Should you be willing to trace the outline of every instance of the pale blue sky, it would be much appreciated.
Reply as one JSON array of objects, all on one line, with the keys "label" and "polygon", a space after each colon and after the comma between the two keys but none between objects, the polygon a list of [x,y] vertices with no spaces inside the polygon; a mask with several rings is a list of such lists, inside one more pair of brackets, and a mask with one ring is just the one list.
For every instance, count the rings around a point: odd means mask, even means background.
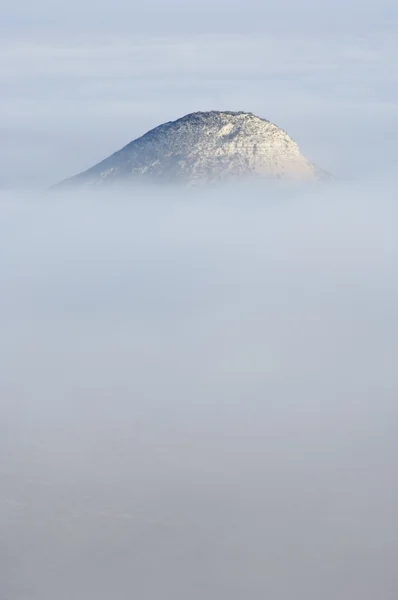
[{"label": "pale blue sky", "polygon": [[1,28],[5,29],[33,31],[61,30],[78,31],[100,31],[154,33],[176,33],[199,32],[213,33],[266,31],[272,28],[294,31],[299,27],[303,30],[329,29],[340,30],[364,29],[371,30],[382,27],[393,28],[397,18],[397,9],[394,0],[367,1],[352,0],[329,2],[314,0],[289,0],[265,2],[261,0],[231,0],[191,2],[187,0],[170,0],[166,2],[159,0],[140,3],[128,2],[124,0],[114,3],[103,0],[97,2],[73,0],[69,2],[58,0],[41,0],[33,3],[27,0],[7,4],[2,11]]}]

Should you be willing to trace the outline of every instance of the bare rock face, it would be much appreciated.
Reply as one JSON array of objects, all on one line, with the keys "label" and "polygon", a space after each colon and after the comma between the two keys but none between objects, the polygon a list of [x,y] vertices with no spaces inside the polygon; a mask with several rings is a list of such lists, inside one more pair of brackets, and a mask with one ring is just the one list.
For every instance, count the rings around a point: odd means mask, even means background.
[{"label": "bare rock face", "polygon": [[330,178],[328,174],[319,169],[302,155],[297,144],[280,128],[266,120],[246,112],[211,111],[191,113],[175,121],[162,124],[86,171],[61,183],[61,185],[77,184],[90,187],[100,185],[118,183],[126,184],[136,182],[151,181],[161,183],[181,183],[195,185],[233,179],[244,179],[252,176],[303,181],[313,181]]}]

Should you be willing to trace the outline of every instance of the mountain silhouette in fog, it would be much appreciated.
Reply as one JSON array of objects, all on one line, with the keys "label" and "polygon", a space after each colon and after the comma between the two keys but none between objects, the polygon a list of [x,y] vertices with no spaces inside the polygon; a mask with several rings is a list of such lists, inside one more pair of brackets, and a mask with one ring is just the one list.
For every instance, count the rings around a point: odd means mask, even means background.
[{"label": "mountain silhouette in fog", "polygon": [[246,112],[210,111],[189,114],[177,120],[160,125],[87,170],[58,184],[62,187],[72,185],[91,187],[120,183],[125,184],[148,181],[160,183],[183,183],[193,185],[235,179],[245,179],[252,176],[300,181],[314,181],[331,178],[302,155],[298,146],[285,131],[267,120]]}]

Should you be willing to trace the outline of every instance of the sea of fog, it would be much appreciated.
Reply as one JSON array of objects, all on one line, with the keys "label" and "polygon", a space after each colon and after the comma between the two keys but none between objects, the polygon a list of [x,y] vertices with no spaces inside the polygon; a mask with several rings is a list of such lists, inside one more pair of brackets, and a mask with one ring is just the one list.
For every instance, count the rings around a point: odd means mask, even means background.
[{"label": "sea of fog", "polygon": [[209,190],[151,189],[90,195],[78,191],[65,195],[3,192],[0,199],[0,362],[1,366],[0,475],[0,582],[2,600],[76,600],[122,598],[191,600],[256,598],[321,600],[395,600],[398,582],[396,567],[398,554],[397,403],[398,257],[396,179],[291,189],[252,185]]}]

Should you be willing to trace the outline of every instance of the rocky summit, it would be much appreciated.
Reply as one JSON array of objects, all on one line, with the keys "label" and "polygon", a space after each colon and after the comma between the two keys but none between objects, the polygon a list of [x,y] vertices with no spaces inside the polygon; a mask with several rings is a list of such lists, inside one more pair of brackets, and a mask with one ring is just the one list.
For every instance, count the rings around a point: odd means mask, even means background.
[{"label": "rocky summit", "polygon": [[329,178],[328,174],[317,167],[302,155],[298,146],[285,131],[267,120],[246,112],[212,111],[192,113],[177,120],[163,124],[153,129],[86,171],[62,182],[61,186],[74,184],[86,187],[119,183],[125,184],[148,181],[163,183],[180,183],[194,185],[255,176],[300,181],[315,181]]}]

